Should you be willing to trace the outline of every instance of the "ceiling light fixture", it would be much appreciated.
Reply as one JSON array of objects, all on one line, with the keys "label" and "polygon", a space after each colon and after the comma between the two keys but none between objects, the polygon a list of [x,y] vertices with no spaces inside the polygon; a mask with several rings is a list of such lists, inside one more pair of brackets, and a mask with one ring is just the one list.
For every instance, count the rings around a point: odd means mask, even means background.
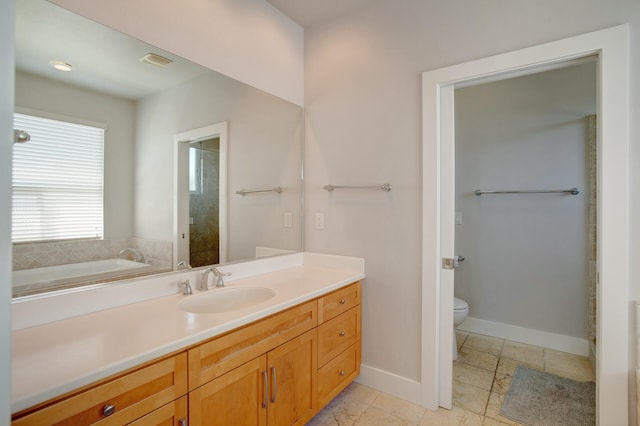
[{"label": "ceiling light fixture", "polygon": [[50,65],[57,70],[67,72],[71,71],[73,67],[71,64],[61,61],[49,61]]},{"label": "ceiling light fixture", "polygon": [[171,64],[174,61],[172,60],[154,53],[148,53],[141,58],[140,57],[140,61],[146,63],[156,66],[161,67]]}]

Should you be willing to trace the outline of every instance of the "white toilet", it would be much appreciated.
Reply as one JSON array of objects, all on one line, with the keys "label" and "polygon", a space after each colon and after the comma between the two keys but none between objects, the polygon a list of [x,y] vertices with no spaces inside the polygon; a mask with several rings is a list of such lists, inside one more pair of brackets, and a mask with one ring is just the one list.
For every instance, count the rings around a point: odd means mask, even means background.
[{"label": "white toilet", "polygon": [[455,330],[468,316],[469,310],[469,306],[467,302],[463,300],[454,297],[454,313],[453,324],[454,328],[453,337],[453,360],[457,360],[458,358],[457,344]]}]

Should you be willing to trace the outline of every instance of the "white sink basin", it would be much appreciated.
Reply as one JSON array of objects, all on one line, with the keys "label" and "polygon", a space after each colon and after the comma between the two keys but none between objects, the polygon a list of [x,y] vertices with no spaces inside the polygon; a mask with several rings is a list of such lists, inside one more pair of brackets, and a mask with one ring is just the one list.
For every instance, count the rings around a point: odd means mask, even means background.
[{"label": "white sink basin", "polygon": [[275,296],[275,292],[269,288],[257,287],[231,287],[229,288],[215,289],[203,294],[187,297],[179,303],[179,308],[186,312],[206,314],[222,313],[245,308],[265,301]]}]

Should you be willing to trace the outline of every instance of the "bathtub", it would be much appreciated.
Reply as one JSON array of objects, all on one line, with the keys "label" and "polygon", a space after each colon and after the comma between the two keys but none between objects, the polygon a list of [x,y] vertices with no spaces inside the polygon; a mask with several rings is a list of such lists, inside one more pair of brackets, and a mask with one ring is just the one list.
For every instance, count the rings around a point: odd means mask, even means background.
[{"label": "bathtub", "polygon": [[37,268],[14,271],[12,275],[13,290],[14,296],[32,293],[43,287],[52,288],[61,288],[68,287],[72,284],[85,284],[143,274],[150,272],[154,269],[151,265],[118,258]]}]

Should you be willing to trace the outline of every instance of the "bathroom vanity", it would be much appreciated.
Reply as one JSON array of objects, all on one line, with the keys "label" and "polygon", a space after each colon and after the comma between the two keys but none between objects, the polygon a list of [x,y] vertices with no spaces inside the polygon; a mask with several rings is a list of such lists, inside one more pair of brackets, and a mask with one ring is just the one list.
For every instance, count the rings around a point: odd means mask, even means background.
[{"label": "bathroom vanity", "polygon": [[[228,266],[241,278],[229,281],[225,287],[191,295],[174,294],[14,331],[13,366],[13,425],[62,424],[163,424],[183,425],[218,424],[303,425],[359,375],[360,369],[360,350],[363,261],[359,259],[298,253],[275,259],[276,270],[270,270],[268,259],[256,261],[255,275],[242,264]],[[249,306],[214,313],[196,314],[184,310],[185,299],[211,296],[232,288],[270,288],[274,296]],[[197,272],[185,272],[197,280]]]}]

